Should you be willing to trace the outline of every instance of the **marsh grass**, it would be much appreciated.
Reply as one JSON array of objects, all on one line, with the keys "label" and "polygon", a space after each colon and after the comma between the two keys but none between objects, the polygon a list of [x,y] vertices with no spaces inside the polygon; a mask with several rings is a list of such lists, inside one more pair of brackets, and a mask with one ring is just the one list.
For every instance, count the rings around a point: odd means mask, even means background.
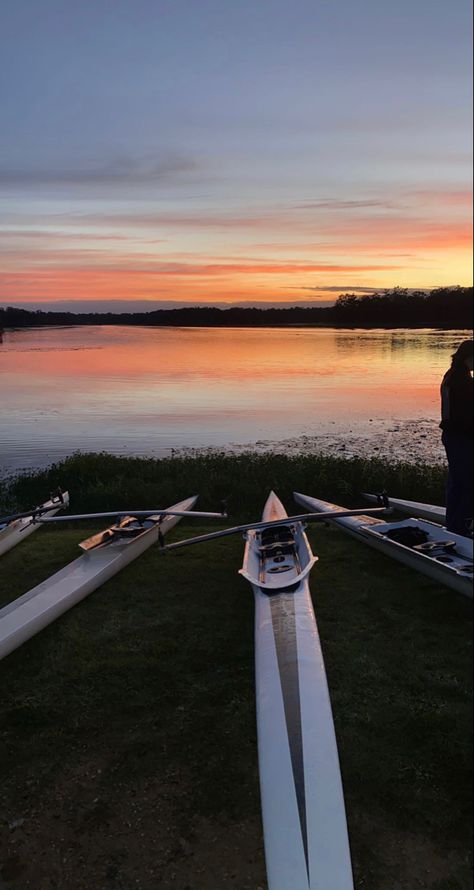
[{"label": "marsh grass", "polygon": [[349,505],[360,504],[362,491],[376,492],[386,489],[390,495],[444,505],[445,467],[422,464],[391,463],[375,458],[358,458],[344,459],[322,455],[303,455],[289,456],[274,454],[261,455],[250,452],[237,455],[220,453],[158,459],[120,458],[105,454],[77,454],[48,469],[22,474],[15,478],[0,482],[0,508],[4,510],[27,507],[43,501],[49,492],[58,486],[71,491],[71,502],[75,512],[113,509],[163,506],[194,493],[199,493],[202,509],[219,507],[221,499],[227,499],[230,511],[238,516],[260,514],[263,495],[274,488],[282,499],[291,503],[293,490],[298,490]]}]

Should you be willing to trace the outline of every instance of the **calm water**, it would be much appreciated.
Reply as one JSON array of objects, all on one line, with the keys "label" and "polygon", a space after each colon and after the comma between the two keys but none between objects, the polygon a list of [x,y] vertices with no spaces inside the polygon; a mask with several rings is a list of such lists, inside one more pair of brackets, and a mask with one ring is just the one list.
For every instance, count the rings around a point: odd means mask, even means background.
[{"label": "calm water", "polygon": [[468,335],[464,332],[414,331],[364,331],[325,329],[282,329],[136,328],[99,326],[6,331],[0,344],[0,468],[8,470],[45,465],[77,450],[106,450],[116,454],[163,455],[184,448],[255,446],[259,448],[343,450],[347,453],[376,452],[432,459],[441,457],[438,428],[438,384],[455,346]]}]

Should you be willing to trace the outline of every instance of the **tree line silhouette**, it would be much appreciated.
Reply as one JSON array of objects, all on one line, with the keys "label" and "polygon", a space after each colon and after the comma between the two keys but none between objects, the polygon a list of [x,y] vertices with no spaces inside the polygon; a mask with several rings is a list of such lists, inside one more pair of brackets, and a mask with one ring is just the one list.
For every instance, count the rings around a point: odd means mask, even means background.
[{"label": "tree line silhouette", "polygon": [[334,306],[333,311],[336,323],[342,323],[349,326],[404,327],[473,328],[473,287],[457,287],[439,288],[427,292],[419,290],[410,291],[406,289],[396,288],[388,292],[359,296],[352,294],[341,295]]},{"label": "tree line silhouette", "polygon": [[77,313],[56,311],[28,310],[14,307],[0,308],[0,328],[61,325],[115,325],[235,327],[296,326],[380,327],[402,327],[473,328],[473,288],[457,286],[426,291],[411,291],[402,288],[361,296],[351,293],[340,295],[333,307],[253,308],[234,307],[221,309],[213,307],[191,307],[132,313]]}]

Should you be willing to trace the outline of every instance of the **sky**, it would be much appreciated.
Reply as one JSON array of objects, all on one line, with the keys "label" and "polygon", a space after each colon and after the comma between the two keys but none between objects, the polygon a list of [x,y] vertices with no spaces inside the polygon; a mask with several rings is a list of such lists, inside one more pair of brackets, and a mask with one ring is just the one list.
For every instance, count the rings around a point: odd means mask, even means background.
[{"label": "sky", "polygon": [[370,0],[95,0],[5,0],[0,35],[0,305],[75,307],[80,310],[185,304],[329,302],[344,292],[364,293],[391,287],[425,288],[472,283],[471,236],[472,198],[472,17],[470,0],[398,0],[397,4]]}]

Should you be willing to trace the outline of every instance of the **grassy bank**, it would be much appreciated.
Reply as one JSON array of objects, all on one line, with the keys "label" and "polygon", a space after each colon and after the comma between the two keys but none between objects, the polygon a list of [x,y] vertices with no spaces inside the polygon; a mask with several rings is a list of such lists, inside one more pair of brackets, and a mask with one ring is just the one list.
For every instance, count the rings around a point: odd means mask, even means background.
[{"label": "grassy bank", "polygon": [[[243,540],[231,538],[162,556],[153,549],[0,664],[0,886],[45,888],[217,890],[255,890],[266,887],[260,820],[253,689],[253,605],[250,587],[236,574],[242,559]],[[316,527],[309,534],[319,559],[311,583],[332,700],[342,767],[357,890],[467,890],[471,887],[470,850],[472,641],[469,604],[451,592],[342,536],[335,528]],[[359,491],[385,486],[392,493],[441,503],[444,481],[440,469],[383,465],[376,461],[239,456],[165,461],[120,460],[101,455],[76,457],[49,471],[17,479],[3,495],[4,503],[26,505],[39,500],[57,483],[70,488],[73,509],[164,505],[199,490],[203,507],[215,508],[224,496],[236,517],[258,517],[267,491],[274,486],[290,510],[293,487],[345,503],[360,503]],[[2,558],[0,569],[0,605],[12,600],[77,556],[77,542],[94,529],[73,527],[41,530]],[[189,536],[190,523],[171,532],[173,538]],[[210,529],[193,523],[196,533]]]},{"label": "grassy bank", "polygon": [[220,454],[163,459],[119,458],[104,454],[78,454],[48,469],[21,475],[14,480],[0,482],[0,509],[23,508],[43,501],[50,490],[58,486],[71,491],[72,505],[76,512],[113,509],[164,506],[192,493],[200,493],[200,507],[218,507],[221,499],[227,499],[230,512],[238,516],[259,516],[265,496],[273,488],[285,502],[291,503],[294,489],[348,505],[361,504],[360,495],[363,491],[379,491],[385,488],[391,495],[440,504],[444,504],[445,472],[444,467],[421,464],[390,463],[376,458],[366,459],[360,458],[344,459],[320,455],[303,455],[289,456],[273,454],[261,455],[250,453],[235,455]]}]

